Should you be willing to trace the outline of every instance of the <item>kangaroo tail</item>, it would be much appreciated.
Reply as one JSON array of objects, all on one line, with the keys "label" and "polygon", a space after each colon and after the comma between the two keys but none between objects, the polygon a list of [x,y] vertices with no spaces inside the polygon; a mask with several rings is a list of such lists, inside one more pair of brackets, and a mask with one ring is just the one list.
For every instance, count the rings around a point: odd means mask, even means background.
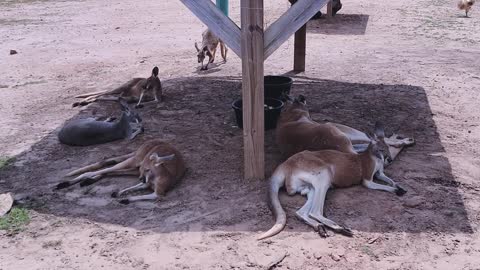
[{"label": "kangaroo tail", "polygon": [[271,229],[257,237],[257,240],[261,240],[275,235],[282,231],[286,225],[286,214],[281,205],[279,198],[279,192],[280,188],[284,185],[285,181],[285,175],[281,167],[275,171],[270,180],[270,199],[273,213],[276,221],[274,225]]},{"label": "kangaroo tail", "polygon": [[75,98],[87,98],[93,96],[99,96],[107,94],[110,94],[108,93],[112,91],[110,91],[106,90],[108,91],[103,90],[105,91],[100,91],[87,93],[75,96]]}]

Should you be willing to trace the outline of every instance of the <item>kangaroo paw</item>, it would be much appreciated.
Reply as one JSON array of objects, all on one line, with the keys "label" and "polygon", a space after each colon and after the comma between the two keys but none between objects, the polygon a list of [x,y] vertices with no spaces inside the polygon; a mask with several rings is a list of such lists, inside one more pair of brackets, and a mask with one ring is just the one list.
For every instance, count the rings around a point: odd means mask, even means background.
[{"label": "kangaroo paw", "polygon": [[400,186],[397,185],[396,187],[397,189],[395,190],[395,194],[398,196],[402,196],[408,192]]},{"label": "kangaroo paw", "polygon": [[337,232],[341,234],[346,236],[351,237],[353,236],[353,232],[348,228],[344,227],[343,228],[338,230]]},{"label": "kangaroo paw", "polygon": [[56,185],[55,189],[57,190],[66,188],[72,185],[70,182],[66,181],[64,182],[62,182]]},{"label": "kangaroo paw", "polygon": [[98,178],[88,178],[80,182],[80,186],[82,187],[94,184],[95,183],[98,181]]},{"label": "kangaroo paw", "polygon": [[125,205],[127,205],[131,202],[127,199],[123,199],[118,202]]},{"label": "kangaroo paw", "polygon": [[329,237],[328,236],[328,234],[326,230],[324,225],[320,224],[322,225],[320,225],[317,227],[317,231],[320,236],[320,237],[325,238]]}]

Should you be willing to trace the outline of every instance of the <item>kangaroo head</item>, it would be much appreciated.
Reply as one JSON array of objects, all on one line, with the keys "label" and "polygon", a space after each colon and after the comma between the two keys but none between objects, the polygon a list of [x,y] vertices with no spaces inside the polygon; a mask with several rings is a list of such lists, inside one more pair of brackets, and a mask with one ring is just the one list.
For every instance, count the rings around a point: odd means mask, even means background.
[{"label": "kangaroo head", "polygon": [[156,66],[152,69],[152,73],[150,77],[148,78],[143,86],[144,89],[148,91],[151,90],[155,90],[159,85],[159,80],[158,78],[159,70],[157,66]]},{"label": "kangaroo head", "polygon": [[198,47],[197,43],[195,41],[195,47],[197,51],[198,64],[199,63],[201,63],[205,58],[205,53],[203,49],[201,51]]},{"label": "kangaroo head", "polygon": [[371,140],[371,141],[367,149],[367,151],[369,151],[376,157],[382,160],[383,161],[385,161],[385,158],[389,163],[391,160],[392,156],[390,152],[389,148],[385,141],[385,133],[383,123],[382,123],[378,121],[375,124],[375,130],[373,136],[367,135]]},{"label": "kangaroo head", "polygon": [[121,108],[122,112],[122,116],[120,121],[125,121],[129,123],[140,123],[143,121],[142,120],[138,113],[130,108],[128,104],[124,98],[119,97],[119,101]]},{"label": "kangaroo head", "polygon": [[140,169],[142,181],[148,184],[154,181],[159,178],[171,175],[164,165],[165,163],[174,159],[175,158],[175,154],[164,156],[159,156],[158,153],[154,153],[149,156],[149,162],[143,164]]},{"label": "kangaroo head", "polygon": [[285,104],[284,108],[280,115],[279,122],[279,123],[283,122],[287,122],[296,121],[302,117],[305,116],[310,119],[309,111],[306,105],[306,99],[303,95],[299,95],[299,96],[294,98],[292,102],[292,97],[286,96],[287,100]]},{"label": "kangaroo head", "polygon": [[206,56],[207,56],[211,57],[212,55],[210,51],[209,51],[207,46],[205,46],[201,49],[200,50],[196,42],[195,43],[195,47],[197,51],[197,53],[198,63],[202,63],[204,60]]},{"label": "kangaroo head", "polygon": [[305,96],[301,95],[298,96],[298,97],[294,99],[294,103],[301,104],[304,106],[306,106],[306,100]]}]

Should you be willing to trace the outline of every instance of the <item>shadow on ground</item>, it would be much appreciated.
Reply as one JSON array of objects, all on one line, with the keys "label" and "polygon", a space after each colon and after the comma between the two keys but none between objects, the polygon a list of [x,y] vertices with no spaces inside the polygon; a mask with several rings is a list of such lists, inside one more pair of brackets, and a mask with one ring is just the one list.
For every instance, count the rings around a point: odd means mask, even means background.
[{"label": "shadow on ground", "polygon": [[338,14],[331,18],[325,18],[317,20],[313,20],[308,23],[307,28],[307,33],[330,35],[363,35],[365,34],[369,18],[369,15],[363,14]]},{"label": "shadow on ground", "polygon": [[[13,192],[24,197],[25,205],[39,212],[68,218],[88,220],[159,232],[186,231],[262,231],[274,223],[266,203],[266,182],[246,182],[242,180],[242,131],[236,127],[231,102],[240,96],[240,78],[228,77],[198,77],[164,80],[166,101],[158,105],[148,105],[139,110],[147,131],[132,142],[121,141],[90,147],[71,147],[59,144],[56,137],[56,130],[16,157],[16,163],[0,171],[0,192]],[[441,155],[444,153],[424,89],[420,87],[406,85],[360,84],[314,79],[296,75],[291,94],[306,94],[312,117],[318,121],[335,121],[363,130],[371,130],[376,120],[385,122],[388,131],[414,137],[418,143],[404,152],[386,172],[409,191],[404,197],[358,187],[331,191],[327,197],[326,216],[357,231],[378,232],[472,232],[462,199],[458,192],[448,159]],[[104,158],[131,152],[149,138],[162,138],[173,143],[184,153],[189,169],[184,181],[157,203],[145,202],[124,206],[109,197],[112,191],[135,184],[137,180],[130,177],[107,178],[89,187],[81,188],[77,186],[58,191],[52,189],[68,171]],[[303,204],[305,199],[300,196],[290,197],[283,195],[281,199],[288,213],[288,231],[312,231],[294,217],[294,211]],[[273,130],[266,133],[266,167],[268,176],[280,161],[279,153],[274,143]],[[107,115],[118,110],[116,103],[91,104],[75,117]]]}]

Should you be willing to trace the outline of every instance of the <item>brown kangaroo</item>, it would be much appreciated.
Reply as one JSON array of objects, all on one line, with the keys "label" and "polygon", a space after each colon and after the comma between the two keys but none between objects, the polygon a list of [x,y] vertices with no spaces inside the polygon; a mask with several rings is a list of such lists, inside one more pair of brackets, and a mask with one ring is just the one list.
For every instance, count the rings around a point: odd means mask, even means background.
[{"label": "brown kangaroo", "polygon": [[[186,170],[184,159],[180,152],[174,147],[168,143],[158,139],[154,139],[146,142],[134,152],[126,155],[112,158],[86,166],[71,172],[66,176],[72,176],[82,174],[71,180],[62,182],[57,185],[57,189],[65,188],[78,183],[82,186],[90,185],[100,180],[103,176],[112,175],[122,175],[126,174],[139,175],[142,183],[126,189],[113,193],[111,197],[117,197],[122,195],[127,192],[149,188],[154,189],[153,193],[147,195],[133,196],[122,200],[119,202],[126,204],[130,202],[141,200],[153,200],[163,195],[175,185],[183,176]],[[112,167],[101,169],[101,168],[112,165]]]},{"label": "brown kangaroo", "polygon": [[[201,48],[199,48],[196,42],[194,44],[197,51],[197,55],[198,61],[202,65],[201,70],[208,70],[208,64],[213,63],[215,59],[216,51],[218,44],[220,44],[221,55],[225,63],[226,59],[228,50],[224,43],[212,32],[208,29],[202,33],[202,41]],[[206,55],[210,58],[207,63],[204,67],[203,63]]]},{"label": "brown kangaroo", "polygon": [[155,102],[159,102],[163,100],[162,86],[159,78],[158,77],[159,70],[157,66],[152,69],[152,75],[148,78],[135,78],[131,80],[119,87],[113,90],[107,91],[94,92],[75,96],[77,98],[85,98],[81,101],[73,103],[73,107],[80,106],[84,106],[89,104],[98,100],[117,100],[119,97],[111,97],[116,95],[125,99],[130,103],[137,102],[136,107],[141,107],[142,100],[144,99],[145,95],[153,95]]},{"label": "brown kangaroo", "polygon": [[[307,196],[307,203],[296,212],[296,216],[320,232],[321,236],[326,237],[325,227],[349,236],[353,234],[351,230],[337,224],[324,216],[323,211],[326,195],[329,188],[334,187],[348,187],[361,184],[370,189],[384,190],[401,196],[407,192],[383,173],[384,161],[383,154],[376,140],[372,139],[365,152],[357,154],[341,152],[336,150],[304,151],[294,155],[277,167],[270,180],[270,197],[272,208],[276,221],[274,226],[268,231],[259,236],[258,240],[270,237],[282,231],[286,224],[286,215],[280,203],[278,194],[281,187],[285,186],[286,190],[289,195],[300,193]],[[372,180],[374,176],[383,181],[390,184],[391,186],[376,183]]]},{"label": "brown kangaroo", "polygon": [[[300,95],[292,101],[290,97],[286,96],[287,100],[285,108],[281,113],[277,123],[276,134],[276,142],[285,158],[304,150],[316,151],[321,150],[336,150],[347,153],[356,153],[360,151],[364,151],[372,139],[365,133],[350,127],[336,123],[319,123],[312,120],[310,116],[306,102],[306,98],[302,95]],[[386,149],[386,161],[388,165],[398,154],[403,147],[414,144],[414,140],[410,138],[402,138],[395,134],[387,138],[383,135],[379,139],[378,143]],[[375,128],[377,132],[384,129],[381,123],[377,122]]]}]

